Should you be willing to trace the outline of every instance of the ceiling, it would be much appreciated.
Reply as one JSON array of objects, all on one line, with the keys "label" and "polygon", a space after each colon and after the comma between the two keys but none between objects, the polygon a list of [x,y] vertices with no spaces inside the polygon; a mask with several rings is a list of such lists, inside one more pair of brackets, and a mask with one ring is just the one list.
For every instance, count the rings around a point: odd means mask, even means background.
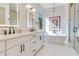
[{"label": "ceiling", "polygon": [[61,5],[66,5],[66,3],[53,3],[55,4],[51,3],[41,3],[41,6],[45,9],[52,8],[54,4],[56,6],[54,7],[63,6]]}]

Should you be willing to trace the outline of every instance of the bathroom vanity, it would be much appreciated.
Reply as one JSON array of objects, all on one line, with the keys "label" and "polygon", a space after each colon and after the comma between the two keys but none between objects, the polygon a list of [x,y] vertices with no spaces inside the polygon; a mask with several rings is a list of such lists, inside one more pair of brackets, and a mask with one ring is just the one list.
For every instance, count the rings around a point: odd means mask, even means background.
[{"label": "bathroom vanity", "polygon": [[36,54],[43,45],[43,36],[41,32],[27,32],[25,33],[19,33],[8,35],[6,35],[0,36],[0,56],[31,56]]},{"label": "bathroom vanity", "polygon": [[[40,31],[37,30],[41,30],[38,28],[40,27],[36,25],[38,24],[39,25],[40,24],[39,21],[37,23],[36,15],[33,14],[36,12],[32,12],[26,9],[25,8],[25,4],[19,4],[13,3],[15,4],[9,3],[11,4],[8,3],[6,4],[0,4],[1,9],[1,13],[3,8],[5,10],[2,12],[7,12],[5,18],[7,19],[3,19],[4,21],[4,23],[2,23],[1,21],[0,26],[2,26],[0,29],[0,56],[31,56],[36,54],[43,45],[43,40],[44,42],[43,38],[43,34],[42,33],[44,32]],[[24,29],[21,27],[28,28],[29,28],[30,31],[18,33],[15,33],[15,30],[17,30],[15,28],[17,28],[19,28]],[[16,27],[14,28],[15,29],[11,29],[10,27]],[[7,34],[3,34],[7,32],[8,32]],[[5,28],[6,29],[1,29],[1,28]],[[13,30],[14,30],[14,34],[13,35]],[[4,5],[5,7],[6,8],[3,7]],[[8,30],[7,28],[8,26]],[[11,32],[12,30],[12,34]],[[34,30],[31,30],[32,29]]]}]

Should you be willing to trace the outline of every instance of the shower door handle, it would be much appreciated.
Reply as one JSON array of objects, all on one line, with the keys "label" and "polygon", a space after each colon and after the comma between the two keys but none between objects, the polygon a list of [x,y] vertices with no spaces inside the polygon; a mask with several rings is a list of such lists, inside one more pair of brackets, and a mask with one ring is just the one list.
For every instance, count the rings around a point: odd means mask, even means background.
[{"label": "shower door handle", "polygon": [[77,31],[77,27],[73,27],[73,32],[76,33]]}]

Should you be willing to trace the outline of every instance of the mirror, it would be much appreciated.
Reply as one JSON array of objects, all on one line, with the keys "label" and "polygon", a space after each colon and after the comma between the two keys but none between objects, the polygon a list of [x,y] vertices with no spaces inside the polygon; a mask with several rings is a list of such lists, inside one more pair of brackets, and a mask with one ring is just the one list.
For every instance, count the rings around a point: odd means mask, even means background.
[{"label": "mirror", "polygon": [[9,24],[12,25],[17,25],[17,4],[15,3],[10,3],[9,6],[9,17],[10,15]]},{"label": "mirror", "polygon": [[0,3],[0,26],[12,26],[17,25],[17,4],[15,3]]},{"label": "mirror", "polygon": [[7,22],[9,17],[9,4],[5,3],[0,3],[0,25],[4,25],[9,23]]},{"label": "mirror", "polygon": [[33,21],[33,13],[31,12],[29,12],[29,27],[33,27],[34,26]]},{"label": "mirror", "polygon": [[28,21],[27,19],[27,27],[30,28],[34,28],[35,26],[35,17],[33,12],[28,10],[27,13],[28,16],[27,17]]},{"label": "mirror", "polygon": [[5,8],[1,7],[0,8],[0,24],[5,24]]}]

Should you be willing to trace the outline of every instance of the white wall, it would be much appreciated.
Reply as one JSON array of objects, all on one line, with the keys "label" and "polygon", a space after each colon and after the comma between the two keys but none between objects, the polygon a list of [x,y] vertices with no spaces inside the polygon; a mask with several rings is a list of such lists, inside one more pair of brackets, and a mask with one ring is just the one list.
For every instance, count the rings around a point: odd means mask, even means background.
[{"label": "white wall", "polygon": [[[61,25],[60,23],[60,30],[63,32],[61,33],[67,35],[68,31],[67,32],[68,28],[68,21],[67,23],[68,15],[67,17],[68,14],[67,5],[63,5],[63,6],[56,7],[55,10],[55,16],[60,16],[61,18],[61,23],[60,21]],[[53,8],[50,8],[45,11],[46,15],[45,13],[46,20],[45,18],[46,22],[45,20],[46,25],[45,23],[46,27],[45,25],[46,28],[46,31],[51,34],[53,34],[53,32],[51,31],[49,31],[49,17],[52,17],[53,13]]]},{"label": "white wall", "polygon": [[[28,4],[20,3],[18,4],[19,8],[18,6],[19,10],[18,8],[19,12],[18,10],[19,14],[19,21],[18,19],[19,23],[19,27],[26,27],[27,29],[27,24],[28,18],[27,20],[28,15],[27,14],[27,10],[25,9],[25,5],[26,5]],[[38,14],[41,13],[44,17],[44,10],[40,4],[38,3],[39,4],[35,3],[30,3],[32,7],[36,9],[36,11],[34,12],[36,20],[38,21]],[[44,23],[43,22],[43,24],[44,24]]]},{"label": "white wall", "polygon": [[33,8],[34,7],[36,10],[35,15],[37,22],[39,19],[39,13],[43,15],[43,31],[44,29],[44,25],[45,13],[45,9],[38,3],[33,3],[31,4]]},{"label": "white wall", "polygon": [[18,6],[18,16],[19,18],[18,19],[19,27],[26,27],[27,25],[27,18],[26,13],[25,4],[23,3],[19,3]]}]

